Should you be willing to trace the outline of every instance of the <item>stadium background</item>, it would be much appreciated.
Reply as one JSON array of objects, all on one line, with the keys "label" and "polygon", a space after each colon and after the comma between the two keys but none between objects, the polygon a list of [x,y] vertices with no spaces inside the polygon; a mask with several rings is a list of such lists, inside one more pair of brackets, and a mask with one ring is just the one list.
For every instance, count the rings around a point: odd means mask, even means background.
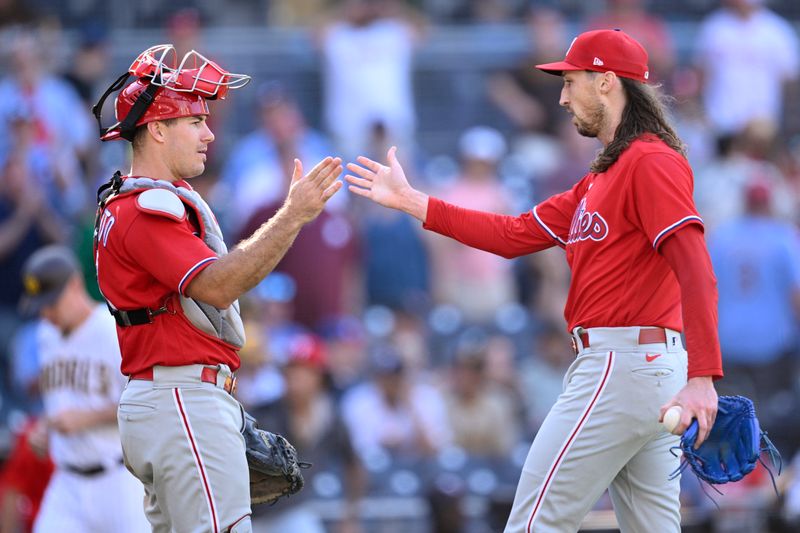
[{"label": "stadium background", "polygon": [[[79,250],[91,281],[90,232],[92,191],[117,168],[127,168],[123,144],[100,146],[88,108],[141,50],[156,43],[174,42],[183,53],[193,47],[232,71],[251,74],[254,82],[212,109],[216,137],[206,174],[193,181],[217,211],[231,245],[280,200],[283,163],[289,152],[300,154],[308,166],[318,154],[379,154],[388,143],[399,143],[415,183],[426,191],[482,209],[518,213],[578,180],[600,145],[578,137],[557,108],[557,90],[542,76],[524,77],[535,58],[553,59],[564,52],[574,34],[594,26],[620,27],[646,43],[655,77],[674,98],[671,109],[695,169],[697,202],[711,240],[735,223],[748,225],[748,203],[765,190],[772,200],[771,221],[796,226],[800,175],[800,116],[798,98],[800,5],[793,1],[635,0],[581,1],[449,0],[327,2],[323,0],[162,2],[2,0],[0,4],[0,235],[0,333],[0,455],[7,458],[30,417],[39,415],[35,337],[38,325],[16,314],[20,265],[36,245],[59,240]],[[561,376],[572,355],[561,315],[568,276],[559,251],[509,262],[466,251],[425,234],[403,217],[389,216],[343,194],[277,270],[244,300],[251,340],[243,354],[241,401],[268,416],[285,387],[283,368],[298,357],[316,361],[356,450],[357,462],[367,481],[351,496],[343,458],[331,447],[297,507],[321,517],[330,530],[359,523],[363,531],[499,531],[508,510],[518,473],[537,426],[559,389]],[[800,306],[800,240],[779,243],[788,251],[777,260],[767,251],[754,251],[746,265],[754,291],[727,324],[753,324],[753,330],[728,326],[720,330],[728,378],[719,388],[755,397],[765,426],[781,449],[786,465],[775,497],[768,474],[761,471],[715,497],[719,511],[692,478],[683,480],[685,531],[794,531],[800,514],[800,483],[791,465],[799,444],[798,317]],[[707,22],[723,8],[739,3],[770,9],[792,29],[777,73],[754,34],[742,34],[741,50],[754,74],[776,76],[781,106],[772,117],[753,112],[746,122],[726,129],[716,123],[702,90],[714,79],[707,62],[728,61],[723,55],[708,57],[700,42],[716,42]],[[401,49],[374,48],[387,56],[369,63],[346,63],[354,55],[335,55],[331,28],[353,27],[350,9],[375,9],[408,33],[391,34]],[[393,77],[370,77],[385,106],[368,122],[346,124],[367,133],[361,146],[345,145],[329,106],[345,110],[359,106],[334,86],[383,62]],[[417,435],[404,435],[399,444],[373,446],[382,437],[359,433],[369,420],[386,420],[374,406],[387,378],[404,391],[393,414]],[[56,222],[62,231],[21,231],[16,239],[6,237],[26,183],[42,192],[38,225]],[[776,354],[764,352],[770,341],[730,354],[728,348],[765,338],[757,326],[767,320],[784,324]],[[613,530],[613,514],[605,497],[586,520],[585,530]],[[57,113],[45,111],[35,96],[43,80],[71,88],[44,98]],[[30,91],[15,91],[13,84],[31,67],[39,72]],[[765,95],[737,85],[725,90],[746,104]],[[380,114],[402,106],[415,124],[396,124]],[[719,239],[716,258],[743,255],[728,239]],[[384,84],[388,78],[409,86],[408,94]],[[734,263],[720,260],[714,263],[718,276]],[[771,296],[759,297],[759,282]]]}]

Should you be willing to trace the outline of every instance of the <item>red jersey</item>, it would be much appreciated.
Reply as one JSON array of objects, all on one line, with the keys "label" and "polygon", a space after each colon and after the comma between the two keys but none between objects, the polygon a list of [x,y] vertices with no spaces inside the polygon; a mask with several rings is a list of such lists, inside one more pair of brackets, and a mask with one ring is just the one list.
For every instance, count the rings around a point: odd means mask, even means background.
[{"label": "red jersey", "polygon": [[[431,198],[424,227],[506,257],[515,257],[557,245],[565,248],[572,276],[565,313],[570,330],[578,326],[585,327],[659,326],[683,331],[680,287],[671,268],[657,250],[666,237],[687,224],[703,225],[693,202],[693,176],[687,161],[655,136],[646,135],[632,143],[606,172],[586,174],[571,190],[551,197],[519,217],[495,216],[484,220],[483,228],[476,228],[474,219],[470,219],[471,228],[459,227],[458,208]],[[471,235],[465,239],[458,235],[465,232]]]},{"label": "red jersey", "polygon": [[[195,364],[227,364],[233,371],[240,367],[238,353],[233,347],[193,326],[182,312],[178,294],[184,295],[188,285],[200,272],[218,258],[200,237],[200,229],[192,208],[187,207],[185,216],[180,220],[165,214],[145,211],[135,201],[141,191],[112,198],[107,204],[101,219],[98,242],[96,246],[96,262],[99,286],[105,298],[118,310],[131,310],[145,308],[157,309],[165,305],[171,311],[156,315],[151,324],[124,327],[116,326],[122,358],[121,371],[127,375],[147,369],[155,365],[176,366]],[[173,185],[192,189],[184,180],[173,183]]]},{"label": "red jersey", "polygon": [[50,479],[54,471],[55,467],[49,456],[41,457],[34,452],[29,442],[29,436],[35,425],[35,421],[31,420],[24,426],[22,431],[16,440],[13,448],[0,473],[0,500],[5,497],[5,491],[10,490],[17,492],[24,501],[16,503],[24,524],[24,531],[28,532],[33,530],[33,526]]}]

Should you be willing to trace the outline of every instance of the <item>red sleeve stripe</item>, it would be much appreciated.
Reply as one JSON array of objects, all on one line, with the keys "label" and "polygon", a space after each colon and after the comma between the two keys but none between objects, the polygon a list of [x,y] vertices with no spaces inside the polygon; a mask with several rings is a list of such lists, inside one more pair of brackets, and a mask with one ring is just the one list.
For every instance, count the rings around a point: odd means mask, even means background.
[{"label": "red sleeve stripe", "polygon": [[178,291],[180,294],[185,296],[184,291],[184,286],[188,280],[190,280],[195,272],[200,268],[210,262],[219,259],[215,256],[201,260],[188,270],[181,280],[178,286]]},{"label": "red sleeve stripe", "polygon": [[538,223],[542,228],[553,240],[557,242],[562,246],[566,246],[566,242],[557,235],[542,221],[538,215],[535,206],[532,210],[532,214]]},{"label": "red sleeve stripe", "polygon": [[661,239],[671,233],[672,231],[685,224],[693,222],[698,222],[703,226],[703,220],[699,216],[691,215],[692,216],[687,216],[664,229],[657,235],[653,243],[653,248],[657,249]]}]

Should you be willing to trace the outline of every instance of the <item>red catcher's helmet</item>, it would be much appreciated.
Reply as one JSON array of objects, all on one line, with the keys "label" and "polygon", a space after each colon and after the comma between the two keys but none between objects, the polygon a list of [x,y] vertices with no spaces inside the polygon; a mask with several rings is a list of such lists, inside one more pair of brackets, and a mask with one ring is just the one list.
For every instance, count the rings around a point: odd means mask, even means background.
[{"label": "red catcher's helmet", "polygon": [[[159,88],[151,103],[146,110],[135,122],[136,127],[155,121],[197,115],[209,115],[209,109],[205,98],[199,95],[188,93],[183,93],[164,88]],[[100,137],[104,141],[116,140],[122,137],[120,126],[123,120],[128,116],[137,100],[150,84],[138,79],[123,89],[119,94],[115,102],[115,113],[118,123]]]},{"label": "red catcher's helmet", "polygon": [[[93,108],[100,130],[101,140],[106,141],[122,138],[131,141],[136,127],[155,121],[190,116],[209,114],[206,99],[224,99],[229,89],[244,87],[251,79],[246,75],[229,73],[194,50],[188,52],[177,67],[177,56],[173,45],[155,45],[141,53],[122,76],[108,88],[100,100]],[[120,89],[131,75],[136,76],[136,80],[120,91],[115,102],[115,114],[118,122],[109,128],[103,128],[101,122],[102,105],[110,93]]]}]

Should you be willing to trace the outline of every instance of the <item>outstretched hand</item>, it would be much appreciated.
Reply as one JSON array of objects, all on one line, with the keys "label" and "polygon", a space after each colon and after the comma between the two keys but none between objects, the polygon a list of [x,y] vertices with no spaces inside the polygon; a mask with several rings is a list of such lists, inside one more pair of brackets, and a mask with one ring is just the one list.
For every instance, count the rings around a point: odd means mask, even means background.
[{"label": "outstretched hand", "polygon": [[355,194],[369,199],[383,206],[403,211],[423,221],[426,219],[428,196],[411,187],[396,156],[396,147],[391,147],[387,154],[388,167],[364,156],[360,156],[356,159],[359,164],[347,163],[347,169],[357,175],[346,175],[345,179],[350,183],[349,190]]},{"label": "outstretched hand", "polygon": [[303,176],[303,166],[299,159],[295,159],[290,188],[287,198],[287,207],[304,223],[311,221],[320,214],[328,200],[343,186],[342,182],[337,180],[343,169],[340,158],[326,157],[315,166],[307,175]]}]

